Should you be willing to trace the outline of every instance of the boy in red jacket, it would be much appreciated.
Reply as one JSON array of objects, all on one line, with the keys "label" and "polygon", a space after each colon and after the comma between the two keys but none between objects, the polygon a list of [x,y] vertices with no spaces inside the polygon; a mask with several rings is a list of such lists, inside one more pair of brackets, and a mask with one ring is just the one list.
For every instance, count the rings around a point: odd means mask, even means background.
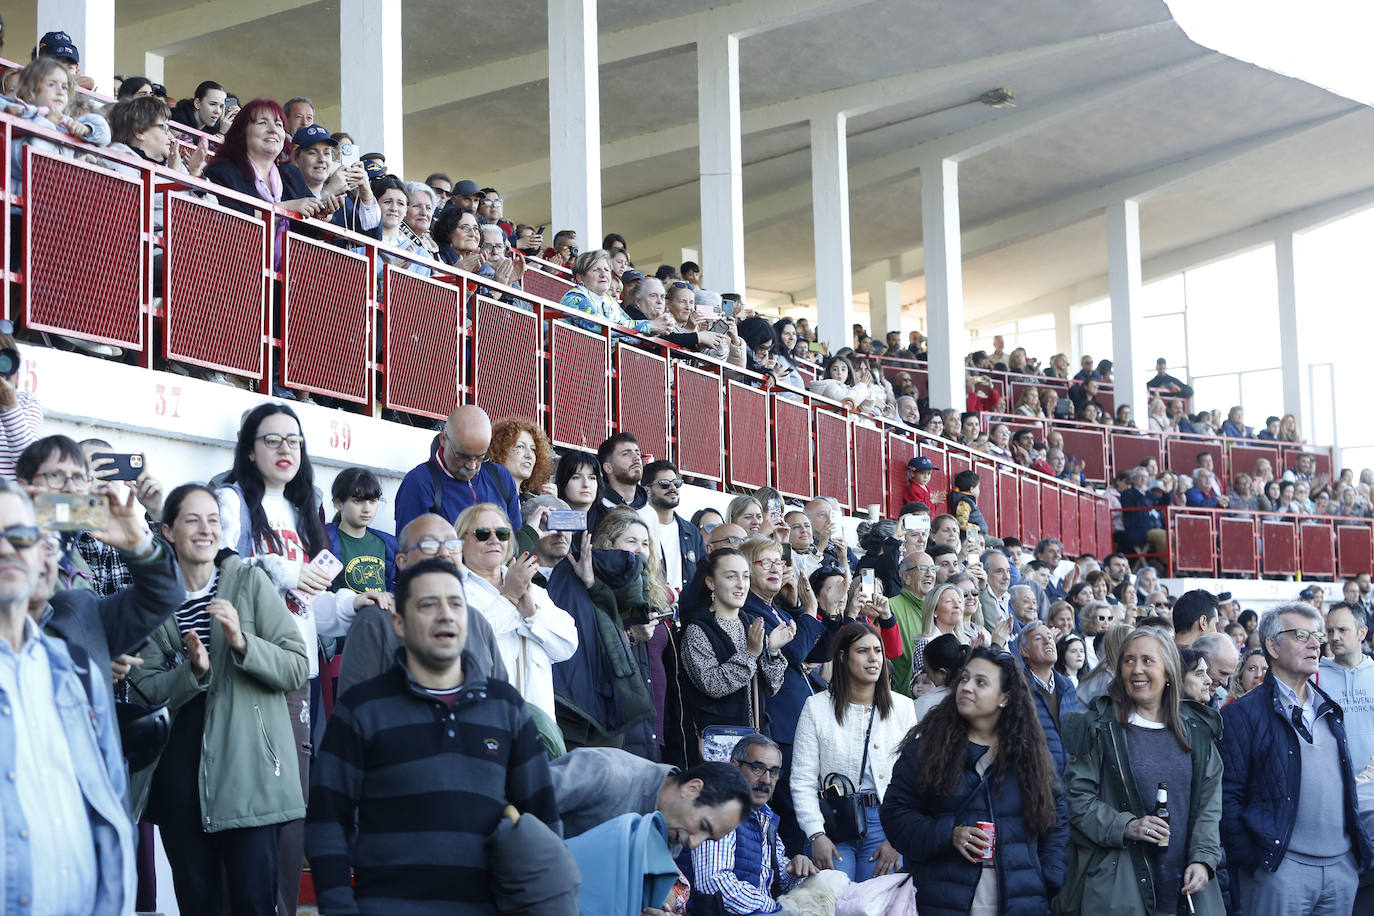
[{"label": "boy in red jacket", "polygon": [[933,514],[934,510],[933,501],[928,489],[928,485],[934,470],[934,463],[926,456],[917,456],[910,459],[907,465],[906,484],[903,496],[903,504],[915,502],[924,504]]}]

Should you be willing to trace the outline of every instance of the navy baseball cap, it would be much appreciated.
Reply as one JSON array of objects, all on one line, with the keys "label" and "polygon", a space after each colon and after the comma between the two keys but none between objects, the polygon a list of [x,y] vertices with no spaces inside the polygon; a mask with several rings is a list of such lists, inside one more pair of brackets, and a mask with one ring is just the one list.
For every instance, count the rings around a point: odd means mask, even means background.
[{"label": "navy baseball cap", "polygon": [[79,64],[80,60],[78,50],[70,36],[65,31],[55,31],[44,34],[38,44],[38,50],[39,56],[67,59]]},{"label": "navy baseball cap", "polygon": [[298,129],[292,137],[292,142],[296,148],[304,149],[319,143],[326,143],[334,147],[338,147],[338,143],[326,128],[318,124],[311,124]]},{"label": "navy baseball cap", "polygon": [[927,456],[917,456],[910,459],[907,464],[907,470],[924,471],[933,471],[935,468],[932,461]]}]

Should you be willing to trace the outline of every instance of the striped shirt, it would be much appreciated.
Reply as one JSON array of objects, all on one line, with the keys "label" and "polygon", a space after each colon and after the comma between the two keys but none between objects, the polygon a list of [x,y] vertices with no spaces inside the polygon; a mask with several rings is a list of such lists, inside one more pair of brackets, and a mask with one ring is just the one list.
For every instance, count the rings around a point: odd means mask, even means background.
[{"label": "striped shirt", "polygon": [[[798,878],[785,870],[788,860],[781,838],[774,834],[774,850],[761,850],[759,874],[756,883],[745,883],[735,873],[736,844],[739,832],[739,828],[719,840],[708,840],[693,850],[692,857],[697,887],[702,893],[719,893],[726,912],[738,914],[770,913],[780,911],[781,907],[769,893],[775,876],[774,861],[780,871],[780,892],[785,893],[799,882]],[[752,808],[751,814],[767,838],[769,820],[779,817],[767,806]]]},{"label": "striped shirt", "polygon": [[208,609],[210,603],[215,598],[218,582],[218,571],[217,567],[206,589],[194,592],[187,590],[187,600],[174,612],[178,630],[183,636],[189,631],[195,631],[204,647],[209,651],[210,643],[212,618]]}]

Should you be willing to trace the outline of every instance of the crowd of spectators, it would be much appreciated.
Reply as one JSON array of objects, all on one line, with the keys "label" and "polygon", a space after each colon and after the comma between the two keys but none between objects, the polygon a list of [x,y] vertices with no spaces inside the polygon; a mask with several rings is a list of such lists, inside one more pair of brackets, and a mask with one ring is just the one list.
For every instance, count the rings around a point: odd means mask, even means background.
[{"label": "crowd of spectators", "polygon": [[[155,832],[160,833],[183,912],[293,913],[306,859],[322,912],[493,912],[535,893],[583,901],[637,894],[631,913],[773,913],[781,896],[849,885],[857,900],[918,895],[923,912],[1339,912],[1374,906],[1358,877],[1374,867],[1374,706],[1370,705],[1369,575],[1345,582],[1338,602],[1313,585],[1262,615],[1200,589],[1173,596],[1150,561],[1164,550],[1161,509],[1171,504],[1281,513],[1368,506],[1371,479],[1322,479],[1309,455],[1226,490],[1205,451],[1188,474],[1141,465],[1114,478],[1120,525],[1112,554],[1069,556],[1053,533],[1027,544],[981,512],[978,474],[955,474],[937,515],[929,460],[913,458],[898,517],[869,516],[849,539],[835,499],[791,503],[768,487],[683,518],[684,475],[622,430],[591,451],[555,452],[538,423],[462,405],[448,417],[395,494],[393,535],[377,525],[383,487],[367,468],[348,468],[334,479],[326,512],[301,423],[285,399],[262,403],[243,416],[228,469],[213,467],[165,492],[146,459],[125,475],[111,443],[41,434],[41,410],[0,378],[0,766],[10,777],[0,802],[7,838],[6,898],[34,912],[111,914],[156,908]],[[527,253],[571,269],[567,308],[672,342],[742,370],[974,446],[998,459],[1082,483],[1083,468],[1054,437],[983,420],[984,412],[1112,423],[1096,398],[1113,367],[1085,356],[1066,394],[1026,389],[1011,406],[984,372],[1038,373],[1025,351],[972,354],[968,411],[928,409],[909,375],[888,380],[875,350],[922,359],[920,334],[829,351],[800,319],[771,322],[704,286],[697,264],[638,272],[620,236],[581,252],[575,234],[505,221],[498,190],[437,174],[409,183],[314,122],[309,99],[245,103],[209,81],[174,112],[146,80],[126,80],[108,115],[127,151],[387,242],[407,271],[447,262],[519,293]],[[72,94],[76,49],[52,35],[13,88],[20,111],[91,142],[100,114],[51,120]],[[170,118],[222,139],[185,157],[164,136]],[[1206,435],[1249,436],[1237,407],[1217,432],[1203,413],[1174,420]],[[1151,386],[1175,402],[1192,396],[1161,362]],[[1068,381],[1069,359],[1058,354],[1042,375]],[[1295,426],[1274,419],[1272,438],[1295,442]],[[607,857],[630,865],[618,884]],[[1167,789],[1168,819],[1153,803]]]}]

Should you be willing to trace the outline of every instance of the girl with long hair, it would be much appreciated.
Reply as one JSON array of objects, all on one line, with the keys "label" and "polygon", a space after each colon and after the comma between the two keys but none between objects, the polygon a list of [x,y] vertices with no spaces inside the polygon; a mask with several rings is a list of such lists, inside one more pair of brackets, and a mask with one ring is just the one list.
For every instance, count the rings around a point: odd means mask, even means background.
[{"label": "girl with long hair", "polygon": [[555,471],[554,481],[558,496],[574,510],[587,511],[598,501],[601,487],[600,468],[595,454],[586,451],[574,450],[562,454]]},{"label": "girl with long hair", "polygon": [[[1185,681],[1179,653],[1169,636],[1151,626],[1133,631],[1122,645],[1107,695],[1093,700],[1084,716],[1067,719],[1062,738],[1072,757],[1065,777],[1074,829],[1070,875],[1058,905],[1065,912],[1138,914],[1177,913],[1187,895],[1189,911],[1205,915],[1226,913],[1218,882],[1211,880],[1221,865],[1220,829],[1222,762],[1215,743],[1221,732],[1220,714],[1203,705],[1185,699]],[[1152,815],[1159,787],[1164,787],[1171,816],[1168,822]],[[1135,888],[1135,895],[1123,894],[1123,888]]]},{"label": "girl with long hair", "polygon": [[[811,846],[810,857],[820,867],[841,870],[854,882],[889,873],[899,867],[899,854],[885,838],[878,810],[889,784],[900,740],[916,723],[911,699],[890,690],[890,671],[877,629],[859,620],[844,626],[833,638],[830,688],[807,699],[797,725],[792,761],[791,790],[796,817]],[[862,838],[843,840],[827,837],[818,799],[823,780],[833,772],[847,777],[860,795],[867,830]]]},{"label": "girl with long hair", "polygon": [[[913,879],[923,916],[962,916],[970,914],[1045,914],[1063,882],[1069,829],[1064,797],[1021,663],[1010,654],[975,647],[960,674],[954,692],[931,711],[907,737],[880,812],[886,836],[904,859]],[[976,825],[986,822],[995,826],[993,835]]]}]

